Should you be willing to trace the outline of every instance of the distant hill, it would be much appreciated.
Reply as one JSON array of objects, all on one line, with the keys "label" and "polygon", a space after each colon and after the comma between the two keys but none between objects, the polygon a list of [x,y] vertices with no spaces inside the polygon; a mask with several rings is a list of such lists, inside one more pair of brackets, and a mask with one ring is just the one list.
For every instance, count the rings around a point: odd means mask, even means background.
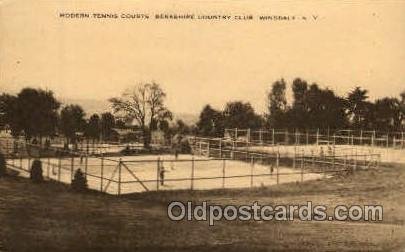
[{"label": "distant hill", "polygon": [[174,111],[174,121],[181,119],[184,122],[188,125],[192,125],[197,123],[199,119],[199,116],[195,114],[187,113],[175,113]]},{"label": "distant hill", "polygon": [[[77,104],[81,106],[84,110],[86,114],[86,117],[90,117],[91,115],[95,113],[99,114],[103,113],[107,111],[112,112],[110,105],[110,104],[107,100],[85,99],[58,98],[64,104],[62,105],[73,104]],[[198,115],[190,113],[179,113],[173,112],[174,114],[174,122],[179,119],[183,120],[186,124],[191,125],[197,123],[198,119]]]},{"label": "distant hill", "polygon": [[109,102],[107,100],[103,101],[104,100],[88,99],[77,99],[63,98],[58,99],[64,104],[62,105],[73,104],[77,104],[81,106],[84,110],[86,114],[86,117],[90,117],[91,115],[96,113],[98,114],[103,113],[107,111],[112,112]]}]

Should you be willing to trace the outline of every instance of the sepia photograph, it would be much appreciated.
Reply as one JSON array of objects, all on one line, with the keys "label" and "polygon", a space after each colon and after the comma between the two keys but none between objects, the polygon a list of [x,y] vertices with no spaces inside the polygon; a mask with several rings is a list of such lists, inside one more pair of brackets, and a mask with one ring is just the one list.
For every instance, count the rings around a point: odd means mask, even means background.
[{"label": "sepia photograph", "polygon": [[158,0],[154,1],[140,0],[0,0],[0,251],[347,251],[405,251],[405,1],[401,0],[307,0]]}]

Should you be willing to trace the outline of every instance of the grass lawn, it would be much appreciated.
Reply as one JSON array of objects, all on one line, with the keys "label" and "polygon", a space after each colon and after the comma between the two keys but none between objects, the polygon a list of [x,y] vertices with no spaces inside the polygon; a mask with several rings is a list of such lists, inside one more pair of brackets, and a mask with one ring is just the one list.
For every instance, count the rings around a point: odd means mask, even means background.
[{"label": "grass lawn", "polygon": [[[385,250],[400,251],[405,250],[405,166],[395,165],[385,165],[378,170],[366,171],[358,171],[349,176],[338,176],[328,179],[252,189],[242,189],[203,191],[170,191],[152,192],[118,197],[94,192],[79,194],[70,192],[67,186],[51,182],[36,185],[24,178],[11,176],[0,179],[0,250],[21,251],[171,251],[233,251],[248,250],[262,251],[285,250],[327,250],[332,251],[355,250]],[[252,204],[255,200],[262,204],[303,204],[310,200],[315,204],[324,204],[331,208],[340,204],[352,205],[379,204],[384,205],[384,218],[383,222],[297,221],[265,221],[259,222],[219,221],[211,228],[207,222],[187,221],[173,222],[168,219],[166,210],[168,203],[173,200],[192,201],[196,203],[206,200],[212,203],[224,205],[231,204]]]}]

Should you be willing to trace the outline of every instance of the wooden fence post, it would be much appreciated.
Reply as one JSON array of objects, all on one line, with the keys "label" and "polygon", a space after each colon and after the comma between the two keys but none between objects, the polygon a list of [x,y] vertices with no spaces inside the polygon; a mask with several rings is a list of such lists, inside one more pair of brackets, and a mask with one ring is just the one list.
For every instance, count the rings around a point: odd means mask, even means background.
[{"label": "wooden fence post", "polygon": [[347,153],[344,157],[344,170],[347,170],[347,162],[348,160]]},{"label": "wooden fence post", "polygon": [[277,176],[277,186],[279,183],[279,163],[280,155],[278,151],[276,157],[276,162]]},{"label": "wooden fence post", "polygon": [[306,145],[310,144],[309,143],[309,134],[307,129],[306,131]]},{"label": "wooden fence post", "polygon": [[58,172],[57,179],[60,183],[61,176],[60,171],[61,173],[61,155],[59,156],[58,165]]},{"label": "wooden fence post", "polygon": [[72,183],[73,179],[74,174],[73,176],[74,168],[74,157],[72,154],[71,161],[71,170],[70,168],[71,174],[71,181]]},{"label": "wooden fence post", "polygon": [[195,167],[194,156],[192,158],[191,174],[191,190],[195,189],[194,188],[194,171]]},{"label": "wooden fence post", "polygon": [[225,188],[225,179],[226,165],[226,161],[227,160],[223,159],[223,163],[222,176],[222,188]]},{"label": "wooden fence post", "polygon": [[222,139],[219,139],[219,157],[222,158]]},{"label": "wooden fence post", "polygon": [[389,148],[389,135],[387,132],[386,141],[386,147]]},{"label": "wooden fence post", "polygon": [[87,180],[88,166],[88,156],[86,153],[85,164],[85,177]]},{"label": "wooden fence post", "polygon": [[49,180],[50,176],[50,157],[48,156],[47,172],[47,177]]},{"label": "wooden fence post", "polygon": [[252,155],[251,160],[251,165],[250,163],[251,169],[251,179],[250,183],[251,185],[251,189],[253,186],[253,180],[254,166],[254,160]]},{"label": "wooden fence post", "polygon": [[157,160],[157,168],[156,177],[157,175],[156,180],[156,187],[157,191],[159,191],[160,175],[160,157],[158,157]]},{"label": "wooden fence post", "polygon": [[301,158],[301,184],[304,180],[304,153],[302,153]]},{"label": "wooden fence post", "polygon": [[100,174],[101,172],[100,176],[101,178],[100,185],[100,189],[101,193],[103,191],[103,187],[104,173],[104,154],[101,154],[101,169]]},{"label": "wooden fence post", "polygon": [[122,161],[120,157],[119,161],[118,174],[118,195],[121,195],[121,177],[122,173],[121,175],[122,171]]}]

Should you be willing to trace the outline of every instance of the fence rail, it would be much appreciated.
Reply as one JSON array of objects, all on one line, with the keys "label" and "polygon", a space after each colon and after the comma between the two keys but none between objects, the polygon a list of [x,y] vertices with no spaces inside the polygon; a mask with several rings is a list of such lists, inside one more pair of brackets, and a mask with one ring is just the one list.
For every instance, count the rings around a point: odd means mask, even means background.
[{"label": "fence rail", "polygon": [[286,129],[262,129],[258,130],[233,128],[231,129],[225,129],[224,139],[225,138],[236,140],[240,140],[254,144],[289,145],[299,145],[320,144],[329,143],[334,144],[357,145],[365,145],[392,148],[405,148],[405,132],[387,132],[363,130],[324,130],[316,129],[300,131],[298,130],[290,131]]},{"label": "fence rail", "polygon": [[265,186],[298,181],[303,182],[307,180],[320,178],[329,174],[351,171],[357,169],[367,169],[379,166],[379,155],[367,155],[323,156],[322,158],[314,156],[296,155],[294,159],[275,153],[266,154],[234,149],[218,148],[211,146],[210,140],[200,144],[202,139],[193,143],[192,148],[194,154],[202,154],[203,158],[199,155],[182,157],[177,159],[173,156],[150,156],[118,157],[92,156],[82,152],[67,151],[62,148],[46,148],[10,138],[1,138],[0,143],[0,151],[6,154],[8,167],[21,172],[21,176],[28,176],[33,158],[42,161],[45,179],[57,181],[63,183],[70,184],[77,169],[81,169],[86,177],[90,188],[104,192],[118,195],[139,192],[178,189],[190,190]]}]

